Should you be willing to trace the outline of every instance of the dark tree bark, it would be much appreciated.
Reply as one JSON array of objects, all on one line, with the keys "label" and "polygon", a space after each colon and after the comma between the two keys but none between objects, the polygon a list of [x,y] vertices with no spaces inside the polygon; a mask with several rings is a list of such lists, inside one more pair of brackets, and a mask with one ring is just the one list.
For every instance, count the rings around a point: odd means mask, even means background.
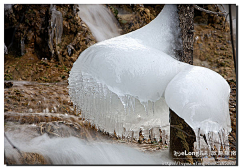
[{"label": "dark tree bark", "polygon": [[[235,73],[237,72],[236,69],[237,71],[236,62],[236,45],[235,47],[236,42],[236,38],[234,38],[233,31],[232,15],[232,5],[233,7],[236,5],[233,5],[229,4],[229,14],[230,28],[231,41],[232,45],[233,59],[234,61]],[[237,25],[236,27],[238,27]]]},{"label": "dark tree bark", "polygon": [[194,37],[193,39],[194,33],[193,35],[194,30],[194,26],[193,22],[194,16],[194,7],[191,5],[178,5],[179,22],[181,30],[183,47],[183,54],[179,56],[180,60],[180,61],[191,64],[192,66],[193,62],[193,47]]},{"label": "dark tree bark", "polygon": [[[191,127],[181,118],[173,111],[170,108],[170,126],[171,124],[170,131],[170,153],[174,160],[177,161],[186,163],[187,162],[192,163],[192,164],[198,160],[193,156],[178,156],[177,157],[176,152],[193,152],[194,148],[194,143],[196,140],[195,134]],[[179,60],[186,63],[193,64],[193,41],[194,41],[193,37],[194,27],[193,23],[194,13],[194,7],[191,5],[178,5],[179,22],[181,30],[182,41],[183,51],[177,53],[182,53],[177,56]]]}]

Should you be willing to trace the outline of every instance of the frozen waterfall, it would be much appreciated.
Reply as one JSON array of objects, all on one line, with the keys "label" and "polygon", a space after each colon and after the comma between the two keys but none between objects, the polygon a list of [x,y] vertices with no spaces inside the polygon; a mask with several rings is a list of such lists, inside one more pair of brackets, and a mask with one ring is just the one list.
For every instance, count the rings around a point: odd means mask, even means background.
[{"label": "frozen waterfall", "polygon": [[[228,102],[230,91],[230,87],[223,77],[209,69],[193,66],[179,61],[175,58],[175,51],[181,49],[180,31],[178,27],[178,22],[177,7],[174,5],[166,5],[161,12],[151,23],[140,29],[130,33],[97,43],[85,50],[74,64],[69,76],[69,92],[71,99],[83,117],[88,120],[98,128],[110,133],[115,133],[119,136],[138,138],[140,129],[146,138],[153,137],[159,140],[161,130],[169,131],[169,108],[172,109],[192,127],[196,135],[205,134],[208,139],[213,139],[221,144],[227,143],[227,135],[231,128],[228,106]],[[208,133],[214,133],[214,135]]]}]

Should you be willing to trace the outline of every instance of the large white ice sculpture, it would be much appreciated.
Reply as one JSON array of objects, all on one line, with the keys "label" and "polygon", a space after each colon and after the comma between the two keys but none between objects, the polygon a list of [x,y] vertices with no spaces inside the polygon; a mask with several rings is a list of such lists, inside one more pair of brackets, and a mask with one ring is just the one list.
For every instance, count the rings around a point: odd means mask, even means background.
[{"label": "large white ice sculpture", "polygon": [[207,134],[211,132],[217,133],[221,132],[221,137],[227,135],[231,128],[228,106],[230,87],[223,77],[211,70],[201,67],[192,66],[174,59],[175,51],[181,49],[181,42],[179,35],[177,8],[175,5],[165,5],[164,9],[151,23],[140,29],[130,33],[97,43],[85,50],[74,64],[69,76],[69,93],[72,101],[81,112],[84,117],[99,128],[111,133],[115,130],[118,135],[133,136],[138,138],[139,129],[142,129],[145,137],[152,136],[159,138],[159,128],[169,125],[168,117],[169,113],[168,108],[172,109],[191,126],[198,136],[199,127],[202,134]]}]

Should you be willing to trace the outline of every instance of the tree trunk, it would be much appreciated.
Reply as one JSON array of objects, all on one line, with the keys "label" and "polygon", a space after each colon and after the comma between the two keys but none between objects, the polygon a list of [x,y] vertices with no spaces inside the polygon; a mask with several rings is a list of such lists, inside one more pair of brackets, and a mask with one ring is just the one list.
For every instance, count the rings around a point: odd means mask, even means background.
[{"label": "tree trunk", "polygon": [[194,38],[193,40],[194,33],[193,35],[194,30],[194,26],[193,22],[194,16],[194,7],[191,5],[178,5],[178,11],[181,31],[182,37],[183,50],[183,54],[181,55],[179,55],[180,61],[191,64],[192,66],[193,62],[193,46]]},{"label": "tree trunk", "polygon": [[[176,162],[182,162],[186,163],[188,162],[192,164],[198,160],[194,156],[188,155],[181,155],[179,154],[186,151],[186,153],[193,152],[194,148],[194,143],[196,140],[195,134],[191,127],[181,118],[173,111],[170,108],[170,126],[171,124],[170,131],[170,153],[173,158]],[[193,23],[194,13],[194,7],[191,5],[178,5],[179,22],[180,24],[182,40],[183,50],[182,52],[178,52],[177,51],[179,60],[186,63],[193,64],[193,37],[194,27]],[[177,153],[175,152],[179,152],[181,153]]]},{"label": "tree trunk", "polygon": [[232,17],[232,13],[233,15],[232,10],[232,6],[235,7],[235,5],[233,5],[229,4],[229,17],[230,31],[231,39],[232,47],[233,57],[235,70],[235,74],[237,72],[236,69],[237,71],[236,62],[236,36],[234,39],[233,30],[233,25],[232,21],[233,23]]}]

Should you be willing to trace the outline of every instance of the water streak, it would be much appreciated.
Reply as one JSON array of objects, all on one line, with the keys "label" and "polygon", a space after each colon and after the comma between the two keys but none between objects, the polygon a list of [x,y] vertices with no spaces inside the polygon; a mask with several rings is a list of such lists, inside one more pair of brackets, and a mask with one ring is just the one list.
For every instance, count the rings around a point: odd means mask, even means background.
[{"label": "water streak", "polygon": [[120,35],[117,25],[117,23],[116,19],[110,11],[110,10],[103,5],[86,5],[80,4],[79,6],[79,10],[78,14],[83,21],[87,24],[91,31],[93,35],[96,39],[98,42],[103,41],[110,38],[115,37]]}]

